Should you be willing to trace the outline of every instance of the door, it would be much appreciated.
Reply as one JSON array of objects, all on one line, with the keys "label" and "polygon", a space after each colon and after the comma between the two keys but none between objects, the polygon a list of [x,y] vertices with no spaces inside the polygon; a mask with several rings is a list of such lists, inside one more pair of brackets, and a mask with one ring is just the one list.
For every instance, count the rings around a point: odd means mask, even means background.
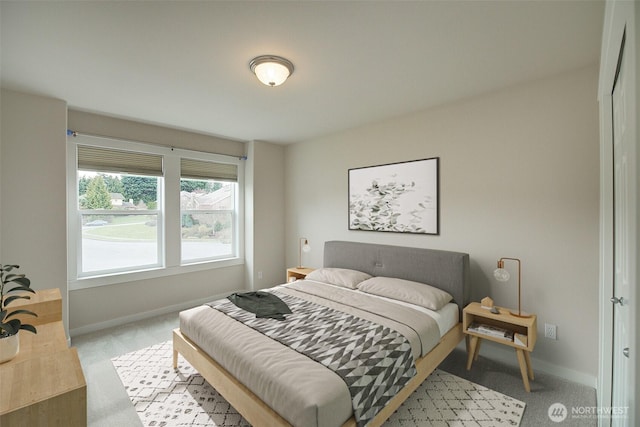
[{"label": "door", "polygon": [[[631,263],[634,255],[629,241],[632,235],[634,200],[630,192],[634,190],[633,177],[633,142],[629,127],[634,122],[630,116],[632,109],[629,103],[632,98],[628,88],[628,80],[633,77],[629,72],[629,54],[625,55],[625,37],[623,37],[618,60],[618,67],[612,93],[613,182],[613,225],[614,229],[613,260],[614,265],[613,290],[613,337],[612,408],[631,408],[630,400],[633,396],[632,383],[628,378],[632,371],[629,356],[632,329],[630,312],[633,302],[630,297],[631,275]],[[627,426],[629,420],[625,417],[612,416],[611,426]]]}]

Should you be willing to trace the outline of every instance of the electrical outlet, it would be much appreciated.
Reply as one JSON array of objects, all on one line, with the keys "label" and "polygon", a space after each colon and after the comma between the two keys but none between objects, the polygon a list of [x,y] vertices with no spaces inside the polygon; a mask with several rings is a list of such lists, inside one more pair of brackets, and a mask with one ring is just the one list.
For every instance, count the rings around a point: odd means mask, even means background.
[{"label": "electrical outlet", "polygon": [[258,278],[260,281],[263,277],[263,275],[262,271],[258,271]]},{"label": "electrical outlet", "polygon": [[551,324],[545,323],[545,337],[553,340],[557,340],[557,326],[553,324]]}]

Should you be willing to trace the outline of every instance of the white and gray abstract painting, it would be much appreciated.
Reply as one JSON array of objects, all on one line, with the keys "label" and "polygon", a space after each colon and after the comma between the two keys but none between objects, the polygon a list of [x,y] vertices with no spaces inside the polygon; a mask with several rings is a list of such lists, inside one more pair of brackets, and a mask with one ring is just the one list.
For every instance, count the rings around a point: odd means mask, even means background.
[{"label": "white and gray abstract painting", "polygon": [[353,169],[349,169],[349,229],[356,230],[438,234],[438,158],[428,159]]}]

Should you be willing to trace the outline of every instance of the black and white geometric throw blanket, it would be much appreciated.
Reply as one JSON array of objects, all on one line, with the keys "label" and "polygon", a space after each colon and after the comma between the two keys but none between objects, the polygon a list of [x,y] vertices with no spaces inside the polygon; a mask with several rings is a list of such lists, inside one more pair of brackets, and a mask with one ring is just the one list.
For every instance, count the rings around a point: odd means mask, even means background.
[{"label": "black and white geometric throw blanket", "polygon": [[410,344],[404,336],[389,328],[355,316],[276,291],[271,291],[286,303],[293,313],[284,321],[256,318],[255,314],[241,309],[226,299],[208,303],[211,307],[316,361],[337,373],[346,382],[351,396],[355,420],[359,427],[366,425],[407,382],[417,373],[413,359]]}]

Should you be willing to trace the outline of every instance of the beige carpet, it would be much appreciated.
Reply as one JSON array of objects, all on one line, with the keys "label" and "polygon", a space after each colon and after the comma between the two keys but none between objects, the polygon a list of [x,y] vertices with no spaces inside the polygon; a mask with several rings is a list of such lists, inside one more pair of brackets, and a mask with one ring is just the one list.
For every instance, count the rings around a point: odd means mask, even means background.
[{"label": "beige carpet", "polygon": [[[144,426],[162,427],[183,426],[249,426],[247,422],[180,356],[179,363],[179,372],[172,369],[172,352],[171,341],[162,343],[111,359]],[[407,400],[384,425],[389,427],[410,426],[492,427],[519,426],[526,405],[520,401],[440,370],[436,370],[429,377]]]}]

